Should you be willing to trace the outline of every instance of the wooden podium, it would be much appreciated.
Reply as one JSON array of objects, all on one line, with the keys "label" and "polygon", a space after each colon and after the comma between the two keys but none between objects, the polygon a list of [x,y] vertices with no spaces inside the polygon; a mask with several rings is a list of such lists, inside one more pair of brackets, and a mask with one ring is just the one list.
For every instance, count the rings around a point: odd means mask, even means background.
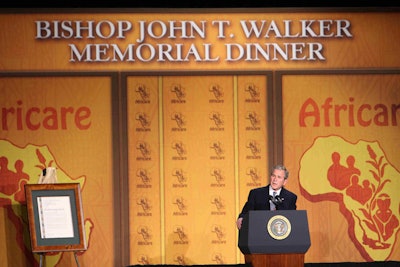
[{"label": "wooden podium", "polygon": [[254,267],[304,267],[304,255],[311,245],[308,226],[307,214],[305,210],[287,210],[267,211],[260,210],[256,211],[250,211],[243,219],[241,230],[239,232],[239,240],[238,244],[239,248],[245,257],[245,263],[249,263]]}]

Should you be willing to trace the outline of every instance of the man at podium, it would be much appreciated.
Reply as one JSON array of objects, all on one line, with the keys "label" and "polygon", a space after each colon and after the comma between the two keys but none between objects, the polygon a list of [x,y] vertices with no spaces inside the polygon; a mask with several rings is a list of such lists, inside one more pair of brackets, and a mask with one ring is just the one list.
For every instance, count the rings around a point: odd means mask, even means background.
[{"label": "man at podium", "polygon": [[284,165],[277,165],[271,170],[270,182],[267,186],[263,187],[257,188],[250,190],[247,201],[244,205],[241,213],[239,214],[237,222],[237,228],[241,229],[244,214],[251,210],[296,210],[297,195],[290,191],[284,188],[287,182],[289,176],[289,172]]}]

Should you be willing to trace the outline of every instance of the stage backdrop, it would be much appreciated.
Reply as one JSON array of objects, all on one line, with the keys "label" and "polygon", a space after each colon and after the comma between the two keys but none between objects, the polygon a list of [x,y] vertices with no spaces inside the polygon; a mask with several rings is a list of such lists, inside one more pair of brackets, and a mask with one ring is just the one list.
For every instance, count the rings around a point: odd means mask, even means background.
[{"label": "stage backdrop", "polygon": [[[81,188],[88,250],[76,253],[81,265],[122,266],[138,264],[237,264],[245,261],[237,246],[236,219],[251,189],[268,184],[270,168],[277,163],[284,163],[291,170],[287,188],[298,194],[298,209],[307,210],[312,245],[305,255],[306,263],[340,262],[399,261],[400,182],[400,91],[398,87],[400,80],[400,10],[319,10],[301,9],[280,11],[267,9],[163,11],[137,10],[5,10],[0,15],[0,202],[2,210],[0,217],[0,257],[6,266],[39,266],[39,255],[31,253],[24,187],[26,183],[37,183],[42,169],[50,166],[57,167],[58,182],[80,182]],[[46,266],[69,266],[76,263],[72,252],[48,252],[45,257]]]},{"label": "stage backdrop", "polygon": [[132,76],[128,77],[128,121],[130,196],[130,236],[132,262],[143,264],[155,262],[163,262],[181,264],[193,264],[200,263],[204,260],[218,264],[237,261],[237,230],[234,223],[238,212],[239,201],[247,197],[247,188],[264,185],[267,177],[268,155],[266,127],[266,95],[267,76],[258,76],[210,75],[208,76],[165,76],[153,78]]}]

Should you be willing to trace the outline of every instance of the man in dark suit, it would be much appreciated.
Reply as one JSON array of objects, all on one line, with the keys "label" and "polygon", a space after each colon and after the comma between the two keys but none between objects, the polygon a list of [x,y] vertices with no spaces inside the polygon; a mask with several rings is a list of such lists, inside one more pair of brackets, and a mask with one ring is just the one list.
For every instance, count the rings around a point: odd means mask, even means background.
[{"label": "man in dark suit", "polygon": [[237,222],[237,228],[240,229],[241,227],[244,214],[251,210],[296,210],[297,195],[283,187],[286,185],[289,173],[285,166],[281,165],[277,165],[272,169],[270,180],[270,184],[264,187],[257,188],[250,190],[247,201],[243,207],[242,212],[239,214]]}]

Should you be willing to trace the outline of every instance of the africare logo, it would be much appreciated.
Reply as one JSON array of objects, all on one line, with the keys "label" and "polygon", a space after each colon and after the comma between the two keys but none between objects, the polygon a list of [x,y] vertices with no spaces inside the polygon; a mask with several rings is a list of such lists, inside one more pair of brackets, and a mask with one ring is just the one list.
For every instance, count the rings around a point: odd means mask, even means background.
[{"label": "africare logo", "polygon": [[[48,167],[55,167],[57,171],[57,177],[58,183],[80,183],[82,190],[86,178],[84,176],[74,179],[68,176],[57,163],[47,146],[38,146],[30,144],[25,147],[19,147],[6,140],[0,140],[0,207],[6,210],[8,224],[14,226],[16,230],[15,242],[10,244],[10,250],[21,250],[20,254],[25,256],[27,261],[34,266],[39,266],[39,256],[32,253],[30,249],[29,226],[27,219],[26,209],[22,207],[26,204],[24,184],[37,184],[39,180],[41,171]],[[63,252],[50,252],[46,254],[46,262],[51,266],[55,266],[60,262]],[[90,246],[90,236],[94,223],[89,219],[85,219],[85,225],[86,239]],[[82,254],[85,252],[80,252],[76,254]],[[19,206],[20,208],[14,208]]]},{"label": "africare logo", "polygon": [[389,161],[377,142],[358,141],[357,143],[351,143],[338,136],[318,137],[301,158],[300,164],[299,179],[302,195],[312,202],[333,201],[339,203],[339,209],[347,221],[349,226],[348,234],[365,261],[385,261],[391,256],[399,229],[400,205],[399,189],[400,185],[400,173]]}]

